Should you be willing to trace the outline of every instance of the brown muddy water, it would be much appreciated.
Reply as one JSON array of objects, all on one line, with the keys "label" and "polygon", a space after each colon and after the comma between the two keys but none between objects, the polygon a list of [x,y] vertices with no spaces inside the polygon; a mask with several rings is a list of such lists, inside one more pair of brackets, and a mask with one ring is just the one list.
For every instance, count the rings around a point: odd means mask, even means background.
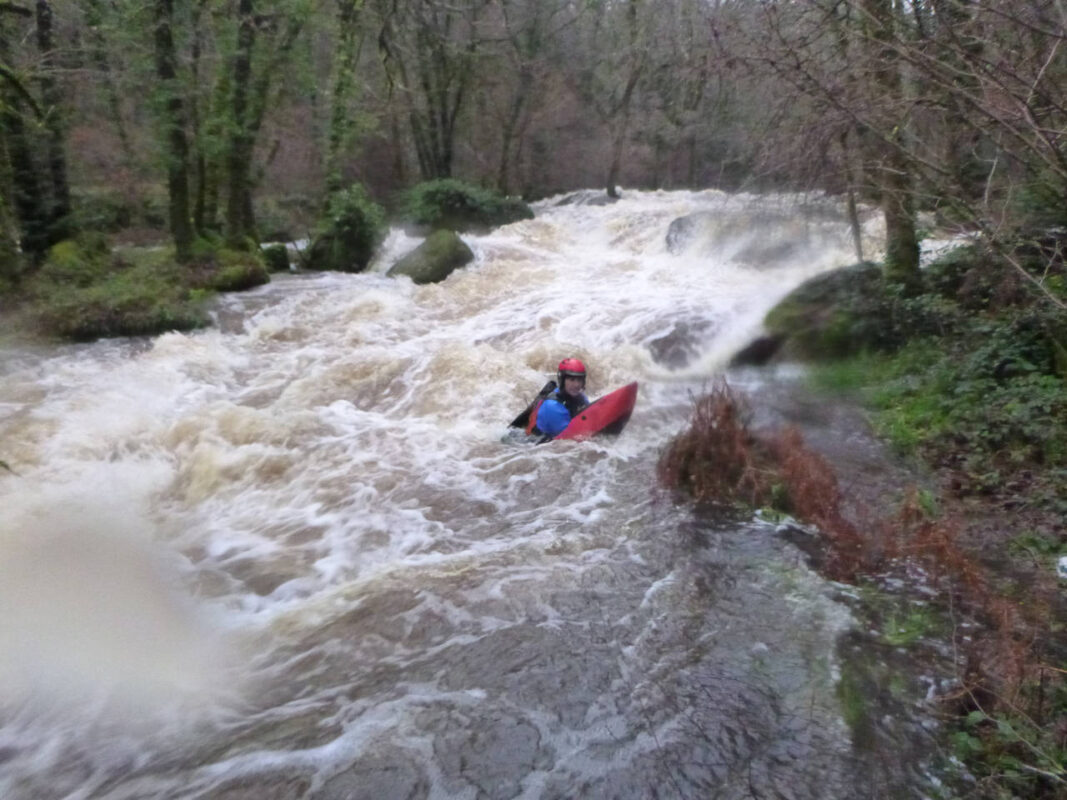
[{"label": "brown muddy water", "polygon": [[[541,204],[537,218],[469,239],[478,260],[440,285],[419,287],[383,276],[390,259],[416,243],[395,232],[379,265],[364,275],[295,275],[220,302],[216,329],[140,340],[0,353],[0,455],[16,472],[0,474],[0,794],[4,799],[131,798],[832,798],[933,796],[932,749],[923,725],[921,669],[902,667],[898,689],[868,685],[862,692],[880,699],[859,719],[841,684],[857,685],[846,644],[862,637],[845,588],[823,581],[770,521],[720,521],[656,492],[653,466],[664,443],[685,425],[690,403],[783,294],[809,276],[850,261],[851,241],[842,211],[823,198],[733,196],[705,193],[632,193],[614,206]],[[568,354],[588,363],[592,396],[638,379],[640,400],[628,428],[619,438],[531,447],[505,441],[504,427]],[[748,377],[745,389],[759,396],[762,378]]]}]

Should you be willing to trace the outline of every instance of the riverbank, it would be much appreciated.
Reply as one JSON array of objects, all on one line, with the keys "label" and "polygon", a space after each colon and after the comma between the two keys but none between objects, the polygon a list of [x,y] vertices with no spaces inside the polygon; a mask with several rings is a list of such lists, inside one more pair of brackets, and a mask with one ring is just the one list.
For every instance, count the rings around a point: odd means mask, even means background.
[{"label": "riverbank", "polygon": [[[946,683],[929,687],[929,710],[944,720],[944,764],[957,763],[960,780],[975,797],[1063,797],[1067,723],[1067,687],[1064,683],[1065,615],[1056,563],[1067,551],[1064,499],[1067,495],[1067,400],[1062,355],[1062,262],[1047,260],[1039,287],[972,247],[945,258],[925,272],[926,292],[912,298],[885,292],[875,266],[860,266],[821,278],[799,289],[768,316],[769,329],[785,340],[783,352],[808,360],[806,368],[775,367],[771,373],[736,371],[733,388],[722,387],[698,405],[692,429],[673,443],[661,463],[661,478],[695,493],[723,495],[722,478],[735,498],[773,507],[819,529],[814,537],[794,525],[793,536],[825,575],[859,588],[858,616],[883,639],[909,649],[922,648],[948,672]],[[846,717],[862,718],[863,694],[843,675],[840,693]],[[720,466],[728,452],[744,467],[733,474]],[[746,373],[759,389],[745,398]],[[887,587],[897,596],[887,613]]]}]

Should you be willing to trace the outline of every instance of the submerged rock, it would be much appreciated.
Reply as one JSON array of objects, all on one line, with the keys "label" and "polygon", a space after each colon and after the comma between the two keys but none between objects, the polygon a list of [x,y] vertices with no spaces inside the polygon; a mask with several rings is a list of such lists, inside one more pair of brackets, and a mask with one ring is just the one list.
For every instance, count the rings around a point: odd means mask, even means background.
[{"label": "submerged rock", "polygon": [[713,218],[712,212],[698,212],[673,220],[669,225],[666,237],[666,247],[671,254],[676,255],[684,251],[691,243],[697,230],[710,222]]},{"label": "submerged rock", "polygon": [[455,270],[465,265],[474,259],[474,254],[455,232],[440,229],[428,236],[422,244],[396,262],[387,274],[392,277],[403,275],[410,277],[416,284],[436,283],[444,280]]}]

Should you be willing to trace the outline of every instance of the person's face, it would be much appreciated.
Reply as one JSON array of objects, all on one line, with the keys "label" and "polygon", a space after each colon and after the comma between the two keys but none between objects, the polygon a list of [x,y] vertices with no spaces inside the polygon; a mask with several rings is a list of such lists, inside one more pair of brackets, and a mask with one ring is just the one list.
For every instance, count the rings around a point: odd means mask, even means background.
[{"label": "person's face", "polygon": [[564,390],[568,395],[575,396],[580,395],[584,386],[584,380],[579,377],[566,376],[564,379]]}]

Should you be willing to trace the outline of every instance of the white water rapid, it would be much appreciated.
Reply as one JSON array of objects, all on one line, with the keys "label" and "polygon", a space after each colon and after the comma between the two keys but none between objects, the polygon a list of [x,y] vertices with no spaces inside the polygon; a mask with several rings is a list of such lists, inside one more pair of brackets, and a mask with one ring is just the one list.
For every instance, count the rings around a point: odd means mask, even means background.
[{"label": "white water rapid", "polygon": [[[468,239],[477,260],[438,286],[385,277],[386,261],[369,273],[292,275],[220,302],[218,327],[189,334],[0,353],[0,456],[15,471],[0,473],[0,797],[10,800],[173,798],[761,798],[852,798],[864,784],[835,693],[835,640],[851,619],[801,557],[765,523],[714,525],[655,491],[654,467],[660,449],[686,422],[691,398],[758,329],[771,304],[807,277],[854,260],[845,215],[829,200],[678,193],[631,193],[613,205],[542,203],[536,219]],[[640,380],[638,408],[620,437],[528,447],[501,441],[506,426],[568,355],[586,361],[591,396]],[[392,255],[414,240],[393,236]]]}]

